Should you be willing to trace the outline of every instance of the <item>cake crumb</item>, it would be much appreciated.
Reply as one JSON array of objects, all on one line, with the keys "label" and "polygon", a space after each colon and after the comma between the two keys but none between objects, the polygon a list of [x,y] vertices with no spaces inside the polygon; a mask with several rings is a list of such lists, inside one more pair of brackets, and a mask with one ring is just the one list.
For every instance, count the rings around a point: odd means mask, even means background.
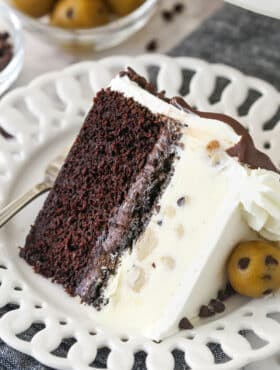
[{"label": "cake crumb", "polygon": [[207,145],[207,147],[206,147],[208,151],[212,151],[216,150],[220,148],[220,144],[218,140],[214,140],[210,141]]},{"label": "cake crumb", "polygon": [[147,229],[146,231],[139,242],[139,246],[137,252],[138,257],[140,261],[144,260],[147,256],[151,254],[153,250],[157,247],[158,243],[158,240],[155,233],[152,229]]},{"label": "cake crumb", "polygon": [[132,278],[130,280],[130,285],[133,291],[137,293],[139,293],[145,284],[146,279],[145,277],[145,273],[143,269],[139,267],[135,266],[134,269]]},{"label": "cake crumb", "polygon": [[174,207],[170,206],[169,206],[165,208],[164,213],[164,214],[170,218],[173,218],[174,217],[176,213],[176,209]]},{"label": "cake crumb", "polygon": [[175,260],[173,260],[175,259],[169,256],[162,256],[160,259],[161,261],[168,269],[173,270],[175,268],[176,264]]},{"label": "cake crumb", "polygon": [[183,237],[184,233],[184,228],[182,224],[179,224],[176,228],[175,230],[178,237],[180,239]]}]

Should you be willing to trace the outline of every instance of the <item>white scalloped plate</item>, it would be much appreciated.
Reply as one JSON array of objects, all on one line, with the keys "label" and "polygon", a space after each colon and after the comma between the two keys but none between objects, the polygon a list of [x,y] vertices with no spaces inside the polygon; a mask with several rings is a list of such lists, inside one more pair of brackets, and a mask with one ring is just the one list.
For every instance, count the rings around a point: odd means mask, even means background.
[{"label": "white scalloped plate", "polygon": [[[124,341],[123,336],[111,333],[109,328],[96,327],[85,306],[80,305],[77,299],[70,298],[60,287],[33,273],[30,267],[18,257],[18,246],[23,245],[24,239],[43,201],[41,197],[30,205],[0,231],[0,308],[12,302],[19,307],[3,315],[0,319],[0,336],[9,345],[23,352],[31,355],[44,364],[59,369],[94,369],[88,365],[95,359],[98,349],[105,346],[111,349],[107,361],[108,370],[131,370],[135,353],[143,349],[147,354],[146,365],[149,370],[172,370],[174,366],[173,350],[177,349],[185,352],[186,363],[193,369],[235,369],[249,362],[264,358],[275,353],[280,347],[280,295],[250,302],[239,299],[231,303],[227,313],[190,331],[184,331],[158,344],[143,338],[134,337]],[[265,150],[279,166],[280,125],[277,121],[280,104],[280,95],[269,83],[245,75],[234,69],[223,65],[211,65],[201,60],[190,58],[171,58],[159,55],[147,55],[136,58],[114,57],[95,62],[78,64],[57,73],[48,74],[36,80],[28,86],[17,90],[4,98],[0,105],[0,125],[15,136],[15,140],[4,140],[0,135],[0,205],[2,206],[42,178],[45,165],[71,143],[81,124],[94,94],[102,87],[106,86],[116,72],[128,65],[148,77],[149,66],[157,67],[158,72],[157,79],[158,88],[166,90],[169,97],[187,92],[186,99],[200,110],[224,112],[237,118],[242,114],[242,121],[250,130],[258,147]],[[52,353],[64,339],[70,337],[77,339],[65,357],[59,357]],[[223,364],[216,365],[213,354],[208,346],[209,342],[218,343],[227,355]],[[17,335],[27,330],[34,323],[43,323],[46,327],[34,335],[31,341],[22,340]],[[212,94],[217,84],[226,86],[221,94]],[[240,334],[240,330],[250,330],[246,338]],[[192,80],[182,86],[183,76]],[[246,110],[243,102],[248,100],[250,108]],[[257,349],[252,341],[253,337],[258,339]]]}]

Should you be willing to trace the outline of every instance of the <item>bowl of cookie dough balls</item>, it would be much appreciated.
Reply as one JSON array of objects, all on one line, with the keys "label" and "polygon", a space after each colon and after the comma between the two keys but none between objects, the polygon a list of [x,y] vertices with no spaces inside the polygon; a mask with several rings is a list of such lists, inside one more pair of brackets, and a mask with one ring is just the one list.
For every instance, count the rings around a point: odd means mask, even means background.
[{"label": "bowl of cookie dough balls", "polygon": [[7,0],[7,2],[20,17],[26,29],[36,33],[42,38],[55,43],[71,51],[83,50],[100,50],[112,47],[120,43],[145,26],[156,10],[159,0]]}]

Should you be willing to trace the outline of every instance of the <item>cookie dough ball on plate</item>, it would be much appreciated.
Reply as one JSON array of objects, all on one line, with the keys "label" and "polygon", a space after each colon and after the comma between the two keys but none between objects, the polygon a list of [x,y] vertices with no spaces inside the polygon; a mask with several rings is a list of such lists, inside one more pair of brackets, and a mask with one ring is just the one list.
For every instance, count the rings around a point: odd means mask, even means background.
[{"label": "cookie dough ball on plate", "polygon": [[266,241],[259,240],[255,241],[242,242],[234,249],[228,261],[227,268],[229,281],[236,292],[242,295],[254,298],[270,294],[280,288],[280,250],[272,243]]}]

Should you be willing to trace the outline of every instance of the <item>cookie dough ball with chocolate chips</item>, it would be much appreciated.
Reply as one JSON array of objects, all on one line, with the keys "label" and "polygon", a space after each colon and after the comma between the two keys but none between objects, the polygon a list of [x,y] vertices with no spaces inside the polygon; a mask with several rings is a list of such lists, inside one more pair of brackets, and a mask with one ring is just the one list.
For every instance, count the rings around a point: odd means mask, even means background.
[{"label": "cookie dough ball with chocolate chips", "polygon": [[109,13],[107,8],[103,0],[60,0],[55,7],[55,8],[51,17],[51,23],[56,26],[69,29],[90,28],[100,26],[106,24],[109,20]]},{"label": "cookie dough ball with chocolate chips", "polygon": [[30,16],[38,18],[48,14],[51,12],[56,2],[56,0],[12,0],[12,4],[19,10]]},{"label": "cookie dough ball with chocolate chips", "polygon": [[280,288],[280,250],[273,244],[266,241],[260,240],[256,241],[241,242],[233,251],[228,261],[227,268],[229,281],[236,292],[242,295],[254,298],[264,296],[272,293]]},{"label": "cookie dough ball with chocolate chips", "polygon": [[132,12],[141,5],[144,1],[145,0],[107,0],[108,3],[114,13],[120,16],[124,16]]}]

